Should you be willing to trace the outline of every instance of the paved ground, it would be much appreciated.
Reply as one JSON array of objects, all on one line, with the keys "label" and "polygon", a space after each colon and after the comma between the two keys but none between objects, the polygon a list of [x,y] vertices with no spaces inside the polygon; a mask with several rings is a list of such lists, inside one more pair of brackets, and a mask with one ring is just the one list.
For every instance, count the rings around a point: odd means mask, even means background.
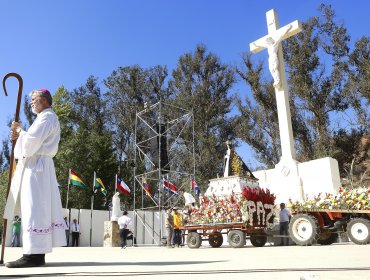
[{"label": "paved ground", "polygon": [[[68,247],[54,249],[53,253],[46,255],[47,266],[38,268],[10,269],[0,265],[0,279],[59,279],[63,278],[72,279],[121,279],[173,279],[177,280],[188,279],[194,280],[201,279],[223,280],[234,279],[277,279],[281,280],[298,279],[332,279],[339,280],[343,279],[358,280],[370,279],[370,245],[363,246],[347,243],[327,246],[318,246],[302,247],[298,246],[280,247],[267,246],[260,248],[256,248],[249,246],[239,249],[224,247],[218,248],[202,247],[198,249],[180,248],[169,249],[162,247],[130,247],[124,250],[119,248],[85,247],[74,248]],[[5,261],[12,261],[21,255],[21,248],[6,248],[5,255]]]}]

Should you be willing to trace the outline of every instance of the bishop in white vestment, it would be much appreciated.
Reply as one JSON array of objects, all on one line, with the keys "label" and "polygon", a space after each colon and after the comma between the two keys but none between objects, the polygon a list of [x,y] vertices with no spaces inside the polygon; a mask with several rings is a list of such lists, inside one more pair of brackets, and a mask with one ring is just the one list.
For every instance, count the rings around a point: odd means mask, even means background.
[{"label": "bishop in white vestment", "polygon": [[14,217],[14,213],[20,211],[22,219],[23,230],[22,234],[23,240],[23,257],[16,261],[8,263],[5,265],[12,268],[19,267],[28,267],[37,266],[45,264],[44,254],[52,251],[52,247],[66,246],[66,242],[65,227],[59,190],[54,167],[53,158],[57,152],[60,139],[60,127],[58,118],[51,108],[52,103],[52,99],[49,91],[43,89],[31,92],[31,103],[32,111],[37,114],[37,117],[27,132],[21,129],[19,123],[13,122],[12,126],[11,135],[12,140],[17,140],[14,152],[14,156],[18,161],[16,170],[12,180],[11,186],[3,218],[10,219]]}]

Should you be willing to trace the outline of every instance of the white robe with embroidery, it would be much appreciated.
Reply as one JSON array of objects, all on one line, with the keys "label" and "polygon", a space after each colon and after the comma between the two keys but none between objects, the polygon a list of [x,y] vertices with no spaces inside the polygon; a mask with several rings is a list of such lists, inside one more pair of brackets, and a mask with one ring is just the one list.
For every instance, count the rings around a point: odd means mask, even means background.
[{"label": "white robe with embroidery", "polygon": [[12,180],[11,186],[4,214],[4,218],[11,220],[20,209],[22,221],[23,235],[23,254],[44,254],[52,251],[52,247],[66,246],[66,239],[61,201],[53,160],[52,158],[56,155],[60,138],[60,128],[58,118],[51,108],[42,111],[37,117],[27,132],[22,131],[15,145],[14,154],[18,162],[16,170]]}]

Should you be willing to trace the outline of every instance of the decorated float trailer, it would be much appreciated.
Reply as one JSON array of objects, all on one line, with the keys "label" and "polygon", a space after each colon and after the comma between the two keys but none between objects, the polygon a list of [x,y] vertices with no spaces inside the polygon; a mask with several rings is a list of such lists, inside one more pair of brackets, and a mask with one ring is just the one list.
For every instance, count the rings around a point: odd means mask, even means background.
[{"label": "decorated float trailer", "polygon": [[229,245],[235,248],[240,248],[245,246],[247,237],[249,237],[252,245],[256,247],[260,247],[264,246],[267,240],[266,234],[263,228],[260,229],[256,228],[249,228],[245,227],[244,223],[231,223],[227,224],[222,224],[186,226],[183,228],[187,230],[187,244],[189,248],[199,248],[203,241],[208,241],[210,246],[216,248],[222,246],[223,242],[223,234],[227,234]]},{"label": "decorated float trailer", "polygon": [[[218,196],[214,194],[202,197],[199,208],[192,209],[187,218],[185,219],[186,223],[182,228],[187,236],[187,244],[189,248],[199,248],[203,241],[208,241],[212,247],[219,247],[224,243],[223,235],[227,235],[229,245],[235,248],[240,248],[246,245],[246,239],[250,239],[251,244],[256,247],[260,247],[264,246],[267,240],[267,230],[272,226],[273,220],[273,210],[275,197],[267,191],[257,188],[247,187],[241,186],[241,193],[237,192],[233,192],[229,195]],[[233,177],[228,180],[222,180],[225,187],[227,182],[231,182],[236,179],[243,181],[242,178]]]},{"label": "decorated float trailer", "polygon": [[317,243],[323,245],[329,245],[336,241],[339,234],[346,232],[350,240],[355,243],[361,245],[370,243],[370,189],[366,188],[356,188],[358,189],[346,190],[340,189],[337,195],[328,194],[320,194],[311,199],[307,199],[304,203],[295,202],[290,204],[293,216],[290,222],[289,229],[289,233],[292,240],[298,245],[306,246]]},{"label": "decorated float trailer", "polygon": [[272,226],[273,218],[273,212],[275,196],[271,194],[268,190],[260,189],[258,181],[235,152],[231,150],[228,142],[228,150],[225,157],[224,170],[224,177],[210,180],[209,186],[204,195],[200,199],[200,203],[199,207],[190,209],[185,219],[185,224],[182,228],[187,236],[187,244],[189,248],[199,248],[203,241],[208,241],[211,247],[219,247],[224,243],[223,234],[227,235],[228,242],[232,247],[237,248],[243,247],[246,243],[246,239],[249,239],[253,246],[260,247],[264,246],[267,240],[267,229]]}]

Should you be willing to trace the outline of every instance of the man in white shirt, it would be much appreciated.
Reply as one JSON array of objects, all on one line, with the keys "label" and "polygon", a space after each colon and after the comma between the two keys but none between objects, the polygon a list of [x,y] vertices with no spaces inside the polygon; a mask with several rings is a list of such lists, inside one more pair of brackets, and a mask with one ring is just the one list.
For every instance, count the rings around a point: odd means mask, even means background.
[{"label": "man in white shirt", "polygon": [[80,228],[79,224],[77,223],[77,219],[74,219],[72,225],[71,223],[72,239],[72,246],[74,246],[78,247],[79,245]]},{"label": "man in white shirt", "polygon": [[69,235],[70,231],[69,224],[67,217],[64,217],[65,227],[66,241],[66,245],[68,248],[69,244]]},{"label": "man in white shirt", "polygon": [[127,236],[130,231],[128,228],[129,225],[131,225],[132,221],[130,217],[126,216],[128,215],[128,212],[127,211],[123,211],[123,216],[120,217],[117,222],[118,222],[119,227],[120,231],[121,244],[121,248],[125,249],[127,245]]},{"label": "man in white shirt", "polygon": [[[289,234],[288,230],[289,226],[289,223],[291,218],[291,214],[289,210],[285,208],[285,204],[283,203],[280,204],[280,209],[281,209],[279,214],[280,222],[280,230],[279,234],[282,235],[288,236]],[[281,237],[281,246],[288,245],[289,245],[289,238],[287,237]]]}]

